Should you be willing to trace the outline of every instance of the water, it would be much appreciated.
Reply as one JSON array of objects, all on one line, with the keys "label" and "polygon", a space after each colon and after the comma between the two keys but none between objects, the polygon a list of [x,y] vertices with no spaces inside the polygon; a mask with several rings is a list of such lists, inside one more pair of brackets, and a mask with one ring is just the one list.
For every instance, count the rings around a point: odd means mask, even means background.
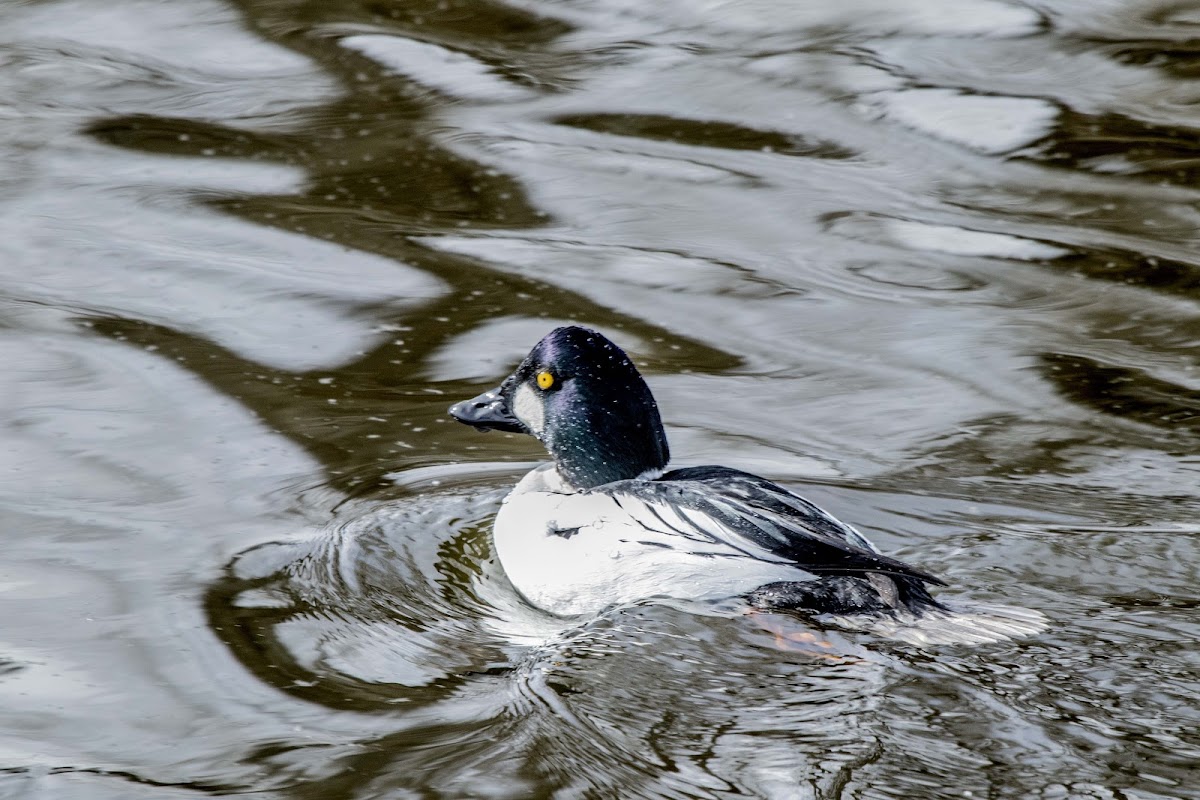
[{"label": "water", "polygon": [[[15,0],[0,3],[0,438],[3,618],[0,630],[0,795],[22,798],[381,797],[1198,798],[1200,375],[1197,29],[1200,4],[1127,0],[848,0],[834,4],[758,0],[660,3],[444,0],[416,3]],[[541,455],[533,441],[452,425],[445,407],[492,385],[553,325],[569,320],[602,328],[633,354],[660,400],[677,464],[723,462],[780,480],[866,531],[883,550],[946,578],[942,597],[1027,605],[1054,619],[1047,635],[997,646],[920,649],[865,635],[820,631],[840,657],[779,649],[771,632],[746,619],[649,604],[564,628],[515,598],[492,559],[487,530],[506,488]]]}]

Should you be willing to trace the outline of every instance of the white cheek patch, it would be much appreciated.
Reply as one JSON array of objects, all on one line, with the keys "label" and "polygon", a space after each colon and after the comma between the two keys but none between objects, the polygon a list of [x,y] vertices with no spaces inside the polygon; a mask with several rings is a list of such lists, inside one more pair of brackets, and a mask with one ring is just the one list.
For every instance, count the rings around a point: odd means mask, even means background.
[{"label": "white cheek patch", "polygon": [[545,423],[545,413],[541,397],[527,384],[521,384],[514,394],[513,413],[524,425],[540,438],[543,432]]}]

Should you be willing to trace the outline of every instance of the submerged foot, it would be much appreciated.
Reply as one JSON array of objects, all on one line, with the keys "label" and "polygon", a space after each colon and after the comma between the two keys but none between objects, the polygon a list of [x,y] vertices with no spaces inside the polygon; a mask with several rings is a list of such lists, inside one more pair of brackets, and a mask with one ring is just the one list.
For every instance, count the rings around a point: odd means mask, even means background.
[{"label": "submerged foot", "polygon": [[775,648],[784,652],[797,653],[832,663],[861,663],[862,659],[852,655],[837,653],[837,646],[823,635],[804,628],[795,617],[751,609],[746,614],[758,627],[772,634]]}]

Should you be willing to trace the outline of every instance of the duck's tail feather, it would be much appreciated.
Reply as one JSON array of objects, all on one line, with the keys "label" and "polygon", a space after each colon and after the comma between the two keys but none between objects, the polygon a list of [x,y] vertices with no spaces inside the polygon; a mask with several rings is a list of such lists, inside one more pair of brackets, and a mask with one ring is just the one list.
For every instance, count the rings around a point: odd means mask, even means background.
[{"label": "duck's tail feather", "polygon": [[940,601],[936,606],[927,606],[914,611],[905,609],[882,613],[874,612],[851,614],[822,614],[817,619],[846,629],[867,632],[915,645],[982,644],[1009,640],[1037,634],[1049,628],[1049,620],[1043,613],[1034,610],[1011,606]]},{"label": "duck's tail feather", "polygon": [[887,576],[868,574],[862,577],[830,576],[802,582],[777,582],[760,587],[746,596],[753,607],[767,611],[793,611],[814,616],[817,621],[850,630],[862,631],[917,645],[978,644],[1008,640],[1036,634],[1048,628],[1048,618],[1040,612],[1019,607],[946,601],[932,597],[919,580],[910,576]]}]

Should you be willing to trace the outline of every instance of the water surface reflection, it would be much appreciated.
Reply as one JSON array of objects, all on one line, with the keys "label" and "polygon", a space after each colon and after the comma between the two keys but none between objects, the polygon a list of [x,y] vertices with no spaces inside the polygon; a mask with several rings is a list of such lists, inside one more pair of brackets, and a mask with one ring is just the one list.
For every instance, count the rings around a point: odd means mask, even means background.
[{"label": "water surface reflection", "polygon": [[[753,2],[180,2],[59,0],[0,6],[0,255],[0,383],[6,621],[0,626],[1,788],[14,797],[183,797],[245,793],[284,797],[1191,797],[1197,738],[1197,336],[1195,7],[1136,0]],[[870,534],[886,551],[945,576],[955,597],[1039,607],[1057,623],[1048,635],[1012,644],[927,651],[847,634],[840,662],[776,650],[771,635],[745,619],[652,604],[565,626],[523,607],[493,563],[487,532],[499,498],[539,451],[518,437],[480,437],[447,421],[445,406],[496,380],[547,329],[566,320],[602,327],[633,354],[654,385],[680,463],[723,462],[783,480]]]}]

